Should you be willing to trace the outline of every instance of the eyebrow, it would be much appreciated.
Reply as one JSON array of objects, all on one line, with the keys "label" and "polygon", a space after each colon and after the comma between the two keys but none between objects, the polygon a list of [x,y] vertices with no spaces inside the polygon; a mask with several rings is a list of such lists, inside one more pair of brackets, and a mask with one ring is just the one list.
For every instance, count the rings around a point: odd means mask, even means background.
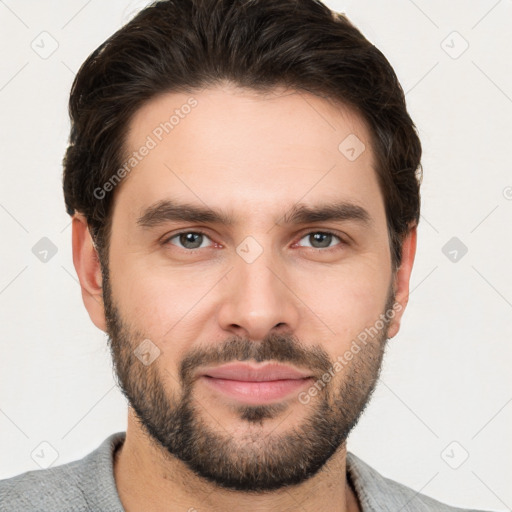
[{"label": "eyebrow", "polygon": [[[234,218],[225,212],[214,210],[208,207],[178,202],[174,200],[166,199],[157,202],[145,209],[137,220],[137,224],[143,228],[152,228],[170,221],[181,221],[195,223],[206,223],[230,226],[235,224]],[[302,204],[296,204],[275,223],[287,225],[322,222],[327,221],[342,221],[353,220],[369,227],[372,223],[372,219],[367,210],[356,204],[345,201],[340,201],[314,206]]]}]

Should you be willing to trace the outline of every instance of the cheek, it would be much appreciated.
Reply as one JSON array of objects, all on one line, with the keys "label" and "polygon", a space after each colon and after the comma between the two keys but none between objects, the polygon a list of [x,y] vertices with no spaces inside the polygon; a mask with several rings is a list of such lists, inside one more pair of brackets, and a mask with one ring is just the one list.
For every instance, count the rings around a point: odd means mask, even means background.
[{"label": "cheek", "polygon": [[[116,268],[116,272],[112,272],[112,289],[114,299],[124,318],[134,327],[163,348],[168,347],[168,340],[187,339],[187,335],[194,336],[190,329],[199,328],[202,324],[200,317],[208,303],[205,296],[218,279],[217,275],[212,275],[212,271],[191,272],[184,269],[158,268],[146,263],[142,259],[130,265],[127,260]],[[123,280],[122,275],[130,277]]]},{"label": "cheek", "polygon": [[314,313],[318,317],[328,326],[328,334],[335,338],[340,350],[367,327],[374,325],[379,318],[385,307],[391,277],[391,273],[385,273],[379,265],[373,265],[368,262],[360,262],[345,267],[327,268],[317,273],[314,278],[297,277],[297,282],[303,282],[296,293]]}]

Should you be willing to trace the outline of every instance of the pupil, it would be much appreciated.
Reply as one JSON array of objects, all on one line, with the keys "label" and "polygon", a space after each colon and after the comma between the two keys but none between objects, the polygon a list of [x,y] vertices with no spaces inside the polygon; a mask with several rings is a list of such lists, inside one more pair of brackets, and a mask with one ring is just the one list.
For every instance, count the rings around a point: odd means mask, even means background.
[{"label": "pupil", "polygon": [[328,247],[330,244],[330,240],[331,242],[332,235],[325,233],[316,233],[312,235],[314,238],[315,242],[320,242],[320,247]]},{"label": "pupil", "polygon": [[[200,247],[202,235],[198,233],[185,233],[180,236],[180,242],[184,247],[191,248],[196,248]],[[189,243],[193,246],[188,245]],[[198,241],[199,238],[199,243]]]}]

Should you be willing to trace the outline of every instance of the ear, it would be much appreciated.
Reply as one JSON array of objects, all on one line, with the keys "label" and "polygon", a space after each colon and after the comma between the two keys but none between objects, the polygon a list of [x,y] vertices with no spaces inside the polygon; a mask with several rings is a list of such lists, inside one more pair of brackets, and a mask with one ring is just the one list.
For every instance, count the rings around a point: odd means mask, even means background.
[{"label": "ear", "polygon": [[389,325],[388,334],[388,338],[392,338],[398,333],[402,316],[408,303],[409,295],[409,284],[416,251],[417,239],[417,227],[413,225],[403,241],[402,248],[402,257],[401,264],[394,277],[395,303],[393,307],[396,313]]},{"label": "ear", "polygon": [[73,216],[72,225],[72,238],[73,260],[74,266],[78,276],[82,293],[82,299],[92,321],[98,328],[106,332],[106,324],[102,292],[102,280],[101,267],[98,255],[88,228],[88,224],[86,218],[81,214],[77,213]]}]

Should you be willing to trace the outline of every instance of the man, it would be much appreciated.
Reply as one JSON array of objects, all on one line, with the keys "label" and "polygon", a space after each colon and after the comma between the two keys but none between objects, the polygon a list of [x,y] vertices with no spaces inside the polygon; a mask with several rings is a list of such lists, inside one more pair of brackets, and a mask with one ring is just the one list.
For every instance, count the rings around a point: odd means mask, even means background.
[{"label": "man", "polygon": [[107,333],[119,384],[129,403],[127,431],[114,434],[84,459],[43,471],[28,472],[0,483],[1,510],[202,511],[458,511],[380,475],[347,449],[347,437],[359,419],[377,383],[387,340],[397,334],[408,297],[418,224],[421,145],[405,105],[404,94],[388,61],[346,18],[314,0],[164,0],[147,7],[95,51],[78,72],[70,95],[71,136],[64,162],[64,191],[67,209],[73,220],[73,257],[85,305],[94,324]]}]

